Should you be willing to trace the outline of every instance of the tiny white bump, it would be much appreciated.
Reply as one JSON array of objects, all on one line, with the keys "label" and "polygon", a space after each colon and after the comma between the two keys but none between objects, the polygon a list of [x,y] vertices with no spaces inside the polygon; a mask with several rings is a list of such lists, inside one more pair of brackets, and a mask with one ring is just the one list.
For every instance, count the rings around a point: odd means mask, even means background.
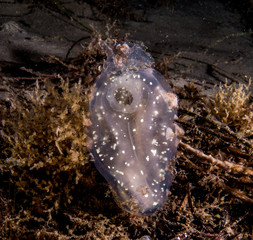
[{"label": "tiny white bump", "polygon": [[116,174],[117,173],[121,175],[125,175],[124,174],[122,171],[116,170]]},{"label": "tiny white bump", "polygon": [[152,139],[152,145],[158,146],[158,141],[156,139]]},{"label": "tiny white bump", "polygon": [[152,152],[153,156],[156,156],[157,150],[155,149],[151,149],[151,154]]}]

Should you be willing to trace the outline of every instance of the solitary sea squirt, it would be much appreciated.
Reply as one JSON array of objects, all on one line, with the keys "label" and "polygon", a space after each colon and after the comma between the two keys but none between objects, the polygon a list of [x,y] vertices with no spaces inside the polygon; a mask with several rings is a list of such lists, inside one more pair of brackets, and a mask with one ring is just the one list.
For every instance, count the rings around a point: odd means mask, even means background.
[{"label": "solitary sea squirt", "polygon": [[106,49],[107,57],[102,74],[95,80],[95,87],[90,102],[90,115],[92,124],[90,130],[93,142],[91,152],[95,160],[95,165],[100,172],[112,187],[117,203],[125,210],[137,215],[147,215],[153,213],[159,208],[163,206],[167,199],[168,191],[171,185],[173,177],[172,169],[175,158],[178,143],[177,136],[177,125],[173,122],[176,116],[177,98],[172,92],[162,75],[152,68],[153,58],[139,44],[125,43],[119,44],[115,47],[111,48],[104,43]]}]

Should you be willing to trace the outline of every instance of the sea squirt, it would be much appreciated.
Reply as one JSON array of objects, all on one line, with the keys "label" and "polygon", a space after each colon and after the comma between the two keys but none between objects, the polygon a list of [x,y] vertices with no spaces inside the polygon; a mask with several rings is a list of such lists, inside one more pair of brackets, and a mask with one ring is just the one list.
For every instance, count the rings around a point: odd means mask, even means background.
[{"label": "sea squirt", "polygon": [[125,43],[118,44],[111,48],[107,44],[103,43],[107,56],[102,73],[95,81],[95,85],[90,102],[90,115],[92,124],[90,127],[90,132],[93,143],[91,148],[91,152],[95,160],[95,166],[108,182],[111,186],[115,196],[116,201],[122,208],[131,213],[138,215],[147,215],[152,213],[164,205],[167,199],[168,191],[171,185],[173,177],[173,168],[178,143],[177,136],[177,126],[174,122],[174,118],[176,117],[177,99],[176,95],[172,93],[170,88],[163,76],[151,67],[154,59],[139,44]]}]

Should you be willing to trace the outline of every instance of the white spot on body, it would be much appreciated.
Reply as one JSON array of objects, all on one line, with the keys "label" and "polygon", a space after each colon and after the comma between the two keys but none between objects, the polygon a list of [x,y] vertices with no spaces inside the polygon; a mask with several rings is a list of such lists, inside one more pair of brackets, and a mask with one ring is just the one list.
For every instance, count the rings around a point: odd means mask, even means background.
[{"label": "white spot on body", "polygon": [[117,144],[115,143],[110,147],[114,150],[115,150],[117,146]]},{"label": "white spot on body", "polygon": [[152,145],[158,146],[158,142],[157,139],[152,139]]},{"label": "white spot on body", "polygon": [[154,116],[157,116],[159,113],[156,109],[154,112]]},{"label": "white spot on body", "polygon": [[122,171],[116,170],[116,174],[117,173],[121,175],[125,175],[124,174]]},{"label": "white spot on body", "polygon": [[157,150],[155,149],[151,149],[151,154],[152,152],[153,156],[156,156],[157,152]]}]

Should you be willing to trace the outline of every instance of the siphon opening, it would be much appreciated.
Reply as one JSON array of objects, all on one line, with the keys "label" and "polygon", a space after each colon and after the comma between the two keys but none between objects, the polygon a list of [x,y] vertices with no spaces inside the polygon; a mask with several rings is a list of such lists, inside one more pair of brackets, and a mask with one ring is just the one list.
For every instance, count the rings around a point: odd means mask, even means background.
[{"label": "siphon opening", "polygon": [[133,97],[131,93],[124,87],[120,88],[119,88],[114,92],[114,96],[117,102],[122,105],[131,105],[131,104],[133,101]]}]

